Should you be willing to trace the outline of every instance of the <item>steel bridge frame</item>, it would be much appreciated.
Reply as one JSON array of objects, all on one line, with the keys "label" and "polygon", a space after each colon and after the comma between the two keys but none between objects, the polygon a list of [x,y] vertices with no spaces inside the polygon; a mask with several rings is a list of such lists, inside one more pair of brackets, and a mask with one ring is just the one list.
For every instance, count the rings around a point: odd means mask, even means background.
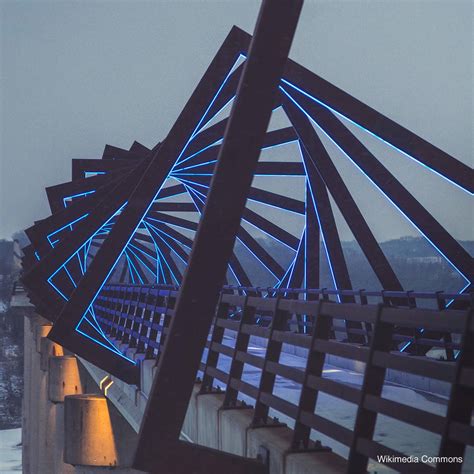
[{"label": "steel bridge frame", "polygon": [[[176,265],[167,271],[183,280],[165,351],[162,355],[143,426],[136,461],[137,466],[148,467],[156,462],[150,456],[150,433],[158,434],[163,441],[158,458],[189,452],[193,460],[203,457],[227,464],[227,456],[178,442],[179,432],[220,289],[225,281],[225,270],[229,263],[245,287],[252,284],[232,251],[236,237],[245,242],[258,258],[278,277],[282,288],[319,287],[319,239],[323,240],[336,288],[353,290],[330,202],[331,195],[384,289],[402,292],[402,286],[315,130],[322,132],[423,235],[467,281],[464,292],[472,290],[472,258],[449,233],[357,138],[346,125],[347,121],[370,133],[468,193],[473,193],[473,174],[470,168],[313,73],[287,58],[302,2],[279,2],[272,7],[264,0],[254,39],[235,26],[222,45],[166,138],[151,150],[136,142],[127,151],[107,145],[101,160],[73,160],[73,180],[47,189],[52,216],[37,223],[26,231],[32,243],[25,251],[23,282],[41,314],[54,322],[50,338],[89,361],[130,383],[138,383],[139,368],[135,362],[78,329],[149,211],[164,219],[161,225],[178,224],[197,232],[194,242],[179,233],[173,234],[179,243],[193,248],[190,256],[182,254],[188,265],[184,276]],[[235,95],[235,102],[230,117],[206,129],[188,148],[187,157],[204,150],[201,160],[218,161],[208,165],[203,176],[194,178],[194,184],[210,189],[203,192],[191,187],[194,206],[203,214],[199,224],[164,215],[163,211],[192,210],[184,203],[155,203],[156,197],[179,195],[187,187],[181,184],[164,189],[164,183],[207,113],[220,111]],[[254,198],[305,215],[305,230],[299,245],[295,237],[243,207],[247,198]],[[306,177],[306,204],[250,186],[254,173],[266,175],[276,173]],[[242,217],[254,222],[296,251],[291,273],[284,270],[239,224]],[[290,142],[297,141],[301,154],[302,163],[257,163],[261,148]],[[266,133],[271,110],[281,106],[293,126]],[[361,329],[360,322],[347,320],[349,341],[364,342],[355,330]],[[87,269],[81,256],[87,246],[98,248]],[[146,248],[139,241],[150,243],[150,239],[141,234],[133,242],[146,255]],[[184,345],[190,353],[189,360],[179,363],[179,350]],[[247,461],[235,460],[235,473],[250,468]],[[341,293],[342,303],[353,303],[354,295]],[[232,69],[241,55],[247,56],[246,65]],[[172,419],[166,409],[170,402],[178,407]],[[179,254],[179,247],[170,240],[166,242],[171,251]],[[138,263],[134,271],[142,281],[143,270]],[[222,145],[216,150],[209,147],[223,137]],[[404,304],[413,304],[407,296]],[[199,317],[189,318],[196,311]],[[262,469],[254,463],[252,469]]]}]

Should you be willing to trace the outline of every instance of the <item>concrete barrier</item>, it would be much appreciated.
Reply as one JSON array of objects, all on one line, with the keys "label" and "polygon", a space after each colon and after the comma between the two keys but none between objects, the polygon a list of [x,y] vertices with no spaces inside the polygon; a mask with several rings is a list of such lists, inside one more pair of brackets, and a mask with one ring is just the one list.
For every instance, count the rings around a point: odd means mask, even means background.
[{"label": "concrete barrier", "polygon": [[197,404],[197,442],[202,445],[216,449],[219,449],[219,412],[224,400],[225,394],[198,394],[196,398]]},{"label": "concrete barrier", "polygon": [[76,394],[82,394],[82,385],[79,373],[78,362],[76,356],[67,355],[65,356],[53,356],[49,358],[48,388],[49,400],[52,406],[54,413],[55,427],[54,425],[55,440],[53,452],[53,472],[56,474],[72,474],[76,471],[73,466],[64,462],[64,400],[66,396]]},{"label": "concrete barrier", "polygon": [[[42,336],[38,339],[40,352],[40,367],[41,371],[38,398],[38,402],[40,406],[39,413],[39,423],[37,435],[38,439],[38,457],[37,462],[39,473],[53,472],[54,468],[54,453],[56,441],[56,423],[55,419],[56,411],[52,403],[49,399],[49,358],[55,354],[62,355],[63,351],[61,346],[51,341],[45,337]],[[51,325],[41,325],[38,330],[38,334],[49,333]]]},{"label": "concrete barrier", "polygon": [[286,427],[271,426],[273,427],[265,427],[249,429],[247,432],[247,456],[254,458],[262,454],[262,449],[268,452],[270,472],[273,474],[285,474],[286,453],[291,445],[292,437],[292,431]]},{"label": "concrete barrier", "polygon": [[247,456],[247,432],[253,418],[253,410],[250,408],[239,408],[237,409],[221,409],[219,419],[219,449],[226,452],[242,456]]},{"label": "concrete barrier", "polygon": [[198,442],[198,415],[197,398],[200,392],[201,384],[199,383],[195,383],[191,397],[189,402],[187,411],[186,416],[182,428],[182,432],[185,438],[189,441],[196,443]]},{"label": "concrete barrier", "polygon": [[109,467],[118,465],[117,452],[106,398],[102,395],[92,394],[84,394],[80,395],[69,395],[65,397],[65,411],[64,418],[65,436],[64,461],[72,465]]},{"label": "concrete barrier", "polygon": [[47,336],[52,326],[51,324],[43,324],[44,320],[41,317],[33,329],[33,339],[34,349],[32,353],[31,372],[31,391],[32,389],[30,426],[31,430],[29,435],[31,450],[31,472],[36,473],[48,472],[50,467],[49,460],[49,453],[46,448],[47,441],[46,436],[46,428],[48,424],[49,408],[47,403],[48,399],[47,394],[47,379],[46,372],[41,370],[41,340]]}]

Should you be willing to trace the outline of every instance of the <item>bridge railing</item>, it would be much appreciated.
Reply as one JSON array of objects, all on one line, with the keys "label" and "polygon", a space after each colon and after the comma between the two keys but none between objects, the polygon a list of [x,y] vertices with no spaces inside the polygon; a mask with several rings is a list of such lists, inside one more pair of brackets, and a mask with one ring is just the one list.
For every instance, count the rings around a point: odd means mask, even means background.
[{"label": "bridge railing", "polygon": [[[470,424],[472,401],[463,391],[473,389],[474,371],[471,358],[462,356],[462,350],[472,346],[474,326],[470,304],[464,309],[429,309],[392,306],[388,301],[371,304],[364,301],[340,303],[330,299],[329,295],[342,296],[333,291],[321,291],[317,300],[290,299],[282,292],[276,295],[252,296],[259,293],[227,287],[222,293],[200,366],[203,393],[213,392],[216,384],[225,392],[223,407],[230,408],[239,406],[241,398],[254,405],[253,426],[264,425],[269,422],[269,411],[274,410],[292,421],[293,433],[290,450],[315,449],[310,433],[314,430],[349,448],[349,462],[354,472],[365,472],[369,458],[375,459],[376,455],[405,456],[412,453],[401,453],[389,445],[373,440],[378,415],[384,415],[437,435],[440,439],[440,456],[462,456],[466,445],[473,445],[474,429]],[[175,287],[149,287],[112,285],[105,287],[95,304],[96,317],[112,338],[150,358],[158,357],[165,342],[178,291]],[[446,417],[386,398],[382,393],[388,369],[441,381],[452,385]],[[401,343],[425,344],[423,338],[400,337],[400,330],[420,332],[421,327],[426,334],[450,334],[451,342],[440,340],[438,346],[461,354],[456,361],[438,360],[422,355],[401,353],[393,347]],[[329,355],[360,362],[365,366],[362,385],[356,386],[325,377],[323,369]],[[353,426],[349,428],[318,414],[316,402],[320,392],[352,404],[358,409]],[[304,367],[289,366],[280,361],[284,343],[298,347],[306,352]],[[283,379],[300,387],[299,399],[296,403],[275,394],[276,379]],[[341,321],[349,321],[364,328],[356,333],[364,339],[356,343],[340,337]],[[256,354],[251,345],[251,336],[263,338],[265,348]],[[245,367],[260,373],[256,384],[246,377]],[[468,297],[442,294],[444,300],[456,299],[468,302]],[[424,471],[435,472],[433,467],[425,464]],[[396,469],[405,467],[394,462],[389,464]],[[399,298],[404,295],[390,294],[389,298]],[[302,320],[305,331],[298,331]],[[430,294],[438,300],[441,294]]]},{"label": "bridge railing", "polygon": [[[152,357],[157,355],[166,333],[162,331],[169,323],[178,291],[178,287],[169,285],[152,286],[118,285],[108,285],[103,288],[94,305],[97,318],[113,338]],[[321,300],[330,303],[346,302],[361,306],[382,303],[388,307],[398,307],[408,309],[417,308],[417,301],[423,301],[419,305],[438,309],[453,314],[451,308],[472,306],[471,296],[467,294],[412,292],[319,289],[313,290],[235,287],[225,286],[222,295],[237,295],[263,299],[267,301],[281,300],[296,301],[304,307],[311,308],[312,302]],[[392,336],[394,349],[422,355],[433,349],[439,349],[430,353],[453,361],[460,348],[460,337],[447,326],[443,332],[431,330],[427,327],[405,327],[399,326]],[[333,320],[332,332],[337,340],[369,345],[372,335],[372,325],[369,321],[357,322],[343,316]],[[294,314],[287,322],[287,330],[304,334],[311,334],[313,321],[309,313],[303,312]],[[258,326],[265,327],[271,324],[273,313],[262,306],[254,313],[252,323]],[[228,313],[229,319],[239,320],[243,310],[241,306],[236,306],[233,312]]]}]

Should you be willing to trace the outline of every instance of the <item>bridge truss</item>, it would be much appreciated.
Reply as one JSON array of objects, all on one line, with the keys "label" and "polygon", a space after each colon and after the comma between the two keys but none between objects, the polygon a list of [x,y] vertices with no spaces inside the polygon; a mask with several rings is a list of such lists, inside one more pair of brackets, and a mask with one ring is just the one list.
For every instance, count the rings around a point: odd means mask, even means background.
[{"label": "bridge truss", "polygon": [[[206,279],[206,263],[190,253],[211,188],[220,186],[213,181],[227,131],[235,118],[240,84],[249,59],[250,35],[234,26],[225,40],[165,139],[150,150],[136,141],[128,151],[107,145],[101,159],[72,160],[72,181],[46,188],[52,214],[26,230],[32,245],[25,249],[23,282],[40,314],[54,322],[50,338],[87,360],[130,383],[139,383],[139,364],[115,344],[109,328],[97,313],[97,303],[111,284],[150,285],[176,287],[182,284],[186,268],[193,259],[201,270],[201,279]],[[334,214],[334,204],[349,228],[383,289],[397,293],[384,299],[386,305],[413,306],[416,300],[403,285],[382,249],[328,150],[334,145],[352,167],[416,228],[462,278],[461,294],[471,291],[472,258],[456,240],[398,180],[360,137],[367,134],[399,153],[400,159],[411,159],[468,194],[473,192],[473,172],[466,165],[290,59],[286,63],[270,105],[274,115],[284,117],[285,126],[277,126],[253,137],[260,159],[252,171],[255,177],[248,191],[241,182],[247,202],[236,232],[229,232],[231,209],[213,207],[214,216],[221,216],[221,227],[214,228],[224,241],[237,239],[229,260],[224,283],[239,287],[242,294],[259,296],[261,284],[291,299],[302,292],[297,289],[320,288],[320,268],[323,256],[329,267],[334,288],[341,303],[352,303],[356,301]],[[359,322],[346,319],[344,337],[352,342],[367,343],[367,329]],[[246,160],[236,155],[227,169],[239,186]],[[412,339],[396,346],[403,351],[413,350]],[[135,332],[148,337],[153,328],[144,325]],[[435,339],[445,337],[442,333],[425,333],[424,337]],[[411,334],[400,328],[400,335],[416,337],[422,328]],[[306,290],[303,297],[310,300],[315,296]],[[445,305],[457,304],[454,296]],[[277,183],[287,183],[280,190]]]}]

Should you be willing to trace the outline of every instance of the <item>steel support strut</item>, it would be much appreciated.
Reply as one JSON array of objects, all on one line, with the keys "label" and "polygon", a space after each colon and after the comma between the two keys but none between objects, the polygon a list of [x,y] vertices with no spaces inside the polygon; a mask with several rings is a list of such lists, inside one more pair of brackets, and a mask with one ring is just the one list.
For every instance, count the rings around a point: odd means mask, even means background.
[{"label": "steel support strut", "polygon": [[260,12],[250,49],[226,131],[204,210],[196,235],[164,350],[160,358],[157,373],[154,380],[139,435],[139,441],[134,461],[135,468],[156,472],[168,472],[170,465],[175,473],[204,472],[233,472],[237,473],[266,472],[266,467],[262,464],[178,441],[201,357],[209,331],[235,241],[277,92],[277,88],[286,62],[303,2],[302,0],[282,0],[277,2],[264,0]]}]

